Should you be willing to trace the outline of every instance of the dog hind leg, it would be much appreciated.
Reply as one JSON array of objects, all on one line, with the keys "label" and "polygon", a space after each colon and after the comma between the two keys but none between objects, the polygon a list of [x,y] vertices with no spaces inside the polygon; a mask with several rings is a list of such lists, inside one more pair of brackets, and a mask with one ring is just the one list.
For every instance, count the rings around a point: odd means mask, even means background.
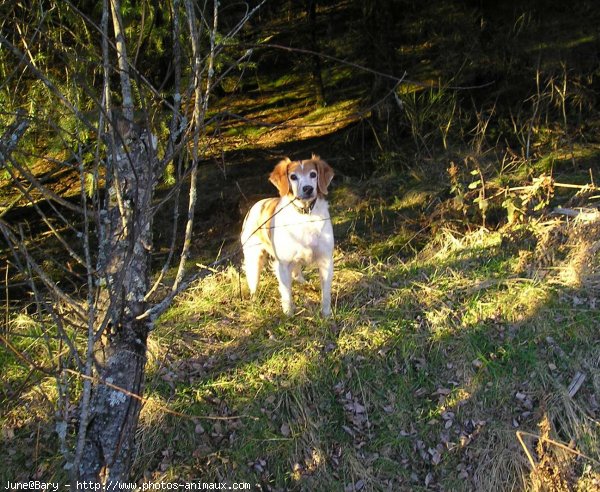
[{"label": "dog hind leg", "polygon": [[257,290],[259,284],[260,276],[265,260],[265,251],[256,244],[251,247],[244,249],[244,268],[249,289],[251,296],[254,296]]}]

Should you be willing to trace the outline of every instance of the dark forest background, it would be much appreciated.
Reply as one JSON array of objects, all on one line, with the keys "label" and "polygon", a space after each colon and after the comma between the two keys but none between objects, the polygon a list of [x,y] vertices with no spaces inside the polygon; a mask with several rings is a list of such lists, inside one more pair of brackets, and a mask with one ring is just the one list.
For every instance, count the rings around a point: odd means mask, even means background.
[{"label": "dark forest background", "polygon": [[[593,1],[450,1],[366,0],[240,1],[146,0],[64,1],[30,0],[0,4],[0,333],[1,483],[35,480],[72,485],[83,479],[101,483],[246,482],[258,490],[597,490],[600,486],[598,414],[600,370],[597,303],[600,286],[598,190],[600,143],[600,9]],[[246,212],[257,199],[276,194],[267,177],[280,158],[306,159],[315,152],[337,171],[329,198],[336,240],[333,320],[318,317],[316,277],[297,289],[299,311],[290,319],[278,313],[275,280],[266,278],[256,300],[249,300],[240,265],[239,231]]]}]

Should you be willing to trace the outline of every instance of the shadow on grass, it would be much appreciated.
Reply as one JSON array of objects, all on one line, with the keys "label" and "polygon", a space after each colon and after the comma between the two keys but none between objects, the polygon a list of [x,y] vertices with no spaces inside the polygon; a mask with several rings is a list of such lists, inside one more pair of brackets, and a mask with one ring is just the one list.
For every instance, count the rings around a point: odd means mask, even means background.
[{"label": "shadow on grass", "polygon": [[[445,261],[434,258],[408,265],[399,261],[351,272],[352,258],[340,262],[336,316],[332,321],[321,321],[312,315],[317,309],[318,291],[309,285],[297,289],[299,313],[289,320],[280,316],[274,281],[267,281],[258,304],[233,300],[222,294],[220,307],[204,312],[190,330],[198,336],[214,337],[210,344],[196,343],[182,332],[176,332],[188,357],[200,365],[210,360],[207,372],[175,384],[150,387],[150,394],[169,402],[179,411],[198,418],[193,422],[165,416],[160,430],[143,427],[154,437],[152,459],[142,462],[141,469],[163,470],[159,476],[227,478],[285,490],[336,489],[362,485],[377,490],[388,487],[417,490],[436,484],[446,489],[510,487],[520,483],[528,473],[525,456],[514,434],[520,428],[536,433],[549,399],[568,383],[576,364],[557,355],[577,348],[585,352],[587,340],[597,340],[595,314],[588,309],[575,309],[563,299],[585,293],[515,277],[509,272],[514,257],[497,243],[491,246],[477,244],[449,254]],[[173,352],[173,361],[186,361],[186,354]],[[589,386],[580,393],[582,400],[592,398]],[[563,428],[557,436],[567,437]]]},{"label": "shadow on grass", "polygon": [[[385,260],[373,258],[347,238],[338,241],[334,319],[322,320],[317,316],[319,295],[316,276],[309,276],[309,283],[295,288],[298,310],[292,319],[281,316],[275,280],[267,273],[256,302],[238,296],[247,291],[233,268],[199,284],[186,294],[159,323],[149,342],[146,399],[140,423],[135,475],[146,480],[250,482],[263,489],[292,490],[386,489],[419,490],[428,488],[492,490],[518,486],[530,474],[524,452],[515,436],[516,429],[539,434],[538,426],[548,415],[555,428],[552,438],[564,442],[576,436],[575,447],[587,456],[597,458],[597,430],[583,434],[561,409],[567,408],[560,398],[577,370],[597,376],[598,315],[592,307],[595,297],[583,288],[571,288],[523,277],[519,264],[520,247],[529,252],[534,246],[528,240],[507,249],[499,231],[445,241],[410,258],[389,250]],[[36,417],[16,431],[18,441],[29,445],[5,448],[4,470],[10,480],[34,477],[63,480],[57,446],[47,442],[33,448],[37,428],[49,434],[49,422]],[[593,377],[582,386],[575,398],[580,414],[595,418]],[[581,460],[573,464],[574,473],[580,473],[589,462]],[[400,213],[406,213],[407,208],[390,199]],[[383,226],[393,222],[387,214],[381,214]]]}]

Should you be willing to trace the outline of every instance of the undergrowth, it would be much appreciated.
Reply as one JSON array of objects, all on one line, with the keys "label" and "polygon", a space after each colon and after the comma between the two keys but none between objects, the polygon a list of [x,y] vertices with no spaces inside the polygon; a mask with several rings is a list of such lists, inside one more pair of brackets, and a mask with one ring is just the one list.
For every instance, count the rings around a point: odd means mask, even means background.
[{"label": "undergrowth", "polygon": [[[275,276],[266,273],[256,299],[250,301],[243,276],[234,264],[195,284],[159,321],[149,341],[146,390],[133,473],[143,481],[250,482],[262,490],[505,490],[515,488],[542,490],[589,490],[600,481],[597,411],[599,363],[597,297],[600,290],[598,249],[599,218],[597,212],[574,208],[577,218],[548,214],[550,209],[531,210],[511,222],[506,215],[494,229],[485,229],[477,215],[461,229],[451,220],[432,222],[456,197],[435,183],[388,176],[385,191],[378,179],[356,185],[340,184],[330,196],[337,244],[333,290],[334,318],[322,319],[318,314],[319,294],[317,272],[308,272],[308,283],[295,287],[297,313],[288,319],[280,313]],[[14,481],[35,477],[64,481],[58,450],[45,424],[58,397],[55,378],[31,369],[10,350],[3,349],[3,435],[7,444],[2,476]],[[31,360],[43,361],[56,341],[39,335],[47,329],[22,312],[8,327],[19,342],[18,350]],[[591,199],[585,187],[561,205],[583,205]],[[30,388],[11,403],[11,392],[20,385]],[[465,207],[473,206],[473,196],[464,196]]]},{"label": "undergrowth", "polygon": [[[393,232],[380,232],[402,217],[402,195],[372,212],[379,200],[371,198],[371,208],[345,210],[333,201],[336,231],[370,234],[390,243],[386,257],[373,256],[349,234],[339,236],[334,285],[335,315],[331,321],[318,317],[318,290],[315,276],[295,290],[299,311],[290,319],[280,315],[273,276],[264,283],[256,300],[251,302],[239,273],[233,266],[196,286],[161,320],[152,340],[147,389],[148,397],[186,416],[167,415],[150,404],[142,411],[137,470],[149,480],[247,481],[267,490],[394,490],[445,489],[500,490],[549,486],[583,490],[598,481],[597,378],[599,373],[597,331],[600,320],[595,309],[597,282],[597,217],[587,222],[541,218],[493,231],[479,228],[461,233],[442,229],[415,253],[407,254],[410,235],[400,233],[406,243],[402,245]],[[584,375],[584,384],[569,397],[569,387],[577,373]],[[413,216],[424,213],[427,201],[410,211]],[[335,196],[361,192],[341,187]],[[548,261],[548,250],[555,252],[554,261]]]},{"label": "undergrowth", "polygon": [[[249,482],[257,490],[592,490],[600,488],[599,421],[600,361],[598,299],[600,289],[598,189],[594,183],[598,156],[597,114],[589,100],[595,72],[587,85],[566,66],[528,68],[524,79],[516,59],[523,41],[518,23],[533,22],[525,15],[504,35],[513,47],[500,59],[524,81],[502,115],[495,103],[480,104],[449,87],[420,86],[395,93],[403,110],[401,124],[413,146],[376,150],[375,173],[361,182],[355,178],[372,156],[356,157],[366,149],[344,148],[369,125],[356,111],[360,103],[356,95],[315,110],[306,104],[306,88],[297,73],[273,80],[259,79],[257,108],[241,93],[222,103],[266,123],[297,122],[278,129],[230,123],[216,145],[217,150],[274,148],[291,141],[300,147],[314,144],[313,138],[344,130],[338,163],[332,161],[340,175],[330,196],[336,242],[332,319],[320,318],[318,279],[313,271],[305,285],[295,286],[296,314],[288,319],[281,315],[274,276],[266,273],[256,298],[251,301],[238,265],[232,264],[191,287],[158,322],[148,341],[146,382],[133,473],[142,482]],[[82,383],[73,374],[55,379],[60,342],[49,323],[39,322],[30,306],[15,314],[6,310],[3,328],[11,342],[0,345],[3,450],[0,461],[0,481],[67,481],[58,435],[73,441],[78,416],[74,405],[57,405],[57,400],[75,402]],[[55,408],[66,408],[68,428],[54,428]],[[220,245],[236,233],[210,226]],[[413,43],[418,65],[432,46]],[[484,36],[469,49],[485,56]],[[500,31],[482,19],[471,26]],[[490,76],[507,72],[507,67],[490,66]],[[281,106],[285,86],[294,99]],[[341,69],[337,75],[347,85],[351,77]],[[76,392],[61,395],[57,387]]]}]

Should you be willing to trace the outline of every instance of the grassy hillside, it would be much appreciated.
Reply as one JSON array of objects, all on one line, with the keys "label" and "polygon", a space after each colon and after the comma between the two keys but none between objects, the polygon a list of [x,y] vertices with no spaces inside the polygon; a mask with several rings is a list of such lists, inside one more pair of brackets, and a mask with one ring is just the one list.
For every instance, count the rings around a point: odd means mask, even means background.
[{"label": "grassy hillside", "polygon": [[[219,273],[187,293],[160,323],[153,339],[149,365],[148,402],[143,412],[138,469],[162,480],[190,479],[246,481],[277,490],[421,490],[503,490],[545,483],[553,490],[589,490],[598,480],[597,380],[600,373],[597,342],[597,220],[568,222],[558,217],[542,217],[496,231],[478,228],[460,233],[444,227],[424,241],[417,241],[410,222],[423,221],[436,192],[418,190],[421,183],[396,181],[398,198],[377,197],[378,187],[339,186],[332,201],[338,242],[334,288],[335,315],[332,320],[319,319],[317,279],[296,289],[300,311],[290,320],[280,316],[274,279],[266,281],[256,302],[249,302],[243,280],[233,267]],[[360,197],[360,207],[347,207],[348,196]],[[163,413],[164,406],[183,413],[188,419]],[[581,388],[570,387],[578,374],[584,378]],[[374,231],[395,225],[393,235]],[[425,245],[415,254],[413,243]]]},{"label": "grassy hillside", "polygon": [[[409,76],[392,98],[400,110],[394,141],[385,143],[373,124],[365,71],[328,59],[322,68],[327,105],[316,107],[303,58],[286,59],[277,49],[266,50],[249,79],[226,86],[210,114],[214,132],[202,170],[192,263],[207,264],[220,255],[232,254],[231,261],[181,295],[150,335],[146,385],[134,466],[138,483],[179,482],[249,482],[254,490],[490,490],[600,490],[600,317],[597,304],[600,293],[599,124],[597,101],[597,13],[585,1],[566,17],[559,2],[529,2],[520,11],[510,3],[496,9],[433,2],[430,6],[408,6],[395,37]],[[308,283],[294,286],[297,313],[289,319],[281,315],[275,278],[267,271],[255,301],[250,301],[240,263],[237,239],[244,211],[258,197],[274,193],[266,174],[281,155],[302,158],[317,152],[338,171],[329,197],[336,242],[332,319],[319,317],[317,272],[308,272]],[[0,358],[2,364],[0,482],[34,480],[67,483],[58,436],[73,444],[81,380],[72,372],[52,373],[62,347],[51,320],[40,321],[25,297],[11,311],[7,293]],[[359,9],[354,2],[322,2],[318,25],[337,20],[320,47],[329,54],[369,65],[361,50]],[[290,6],[287,20],[266,17],[253,28],[276,43],[292,42],[302,33],[303,12]],[[56,178],[56,193],[70,197],[80,184],[45,167],[35,173]],[[164,228],[172,215],[156,219],[156,265],[162,265]],[[54,428],[56,402],[68,400],[68,429]],[[11,203],[16,193],[2,176],[0,196]],[[38,245],[51,257],[55,246],[41,235]]]},{"label": "grassy hillside", "polygon": [[[460,232],[450,222],[430,219],[443,205],[443,190],[428,182],[389,177],[377,182],[338,184],[331,200],[337,243],[333,318],[325,321],[318,316],[318,281],[314,273],[308,283],[295,289],[299,311],[292,319],[281,316],[274,277],[266,276],[256,302],[250,302],[243,277],[233,265],[192,287],[160,321],[150,340],[145,400],[141,418],[135,474],[151,481],[246,481],[267,490],[502,490],[549,485],[551,490],[591,490],[599,483],[597,402],[600,353],[598,349],[598,213],[573,220],[544,214],[490,231],[475,224]],[[9,400],[2,421],[7,444],[2,474],[13,481],[35,476],[61,480],[60,459],[46,421],[55,392],[54,379],[29,370],[4,349],[4,389],[22,389],[18,400]],[[20,348],[38,363],[44,361],[44,339],[38,337],[42,327],[23,314],[13,320],[12,333],[21,333]],[[573,388],[579,377],[584,384]]]}]

